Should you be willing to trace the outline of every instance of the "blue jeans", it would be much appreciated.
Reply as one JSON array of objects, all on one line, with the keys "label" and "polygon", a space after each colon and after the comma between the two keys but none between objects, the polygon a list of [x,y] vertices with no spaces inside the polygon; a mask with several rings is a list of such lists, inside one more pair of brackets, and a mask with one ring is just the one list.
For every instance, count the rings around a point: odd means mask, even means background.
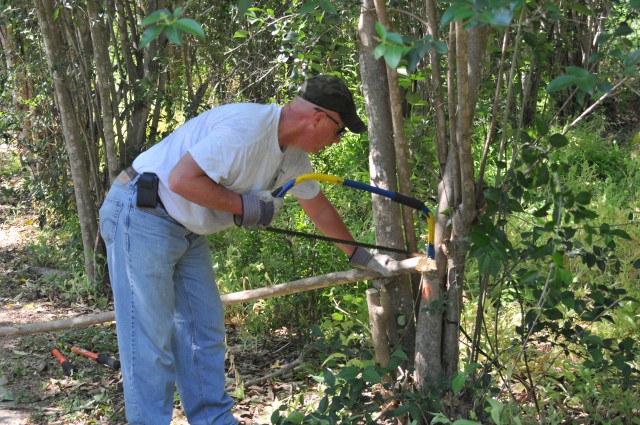
[{"label": "blue jeans", "polygon": [[225,333],[223,308],[215,281],[207,238],[189,231],[170,217],[161,205],[155,208],[137,208],[136,203],[136,187],[133,181],[123,184],[115,180],[100,211],[100,232],[106,244],[110,278],[114,297],[117,334],[124,386],[126,416],[129,424],[161,425],[171,423],[174,393],[176,383],[185,412],[190,424],[228,425],[237,423],[230,411],[234,403],[225,390]]}]

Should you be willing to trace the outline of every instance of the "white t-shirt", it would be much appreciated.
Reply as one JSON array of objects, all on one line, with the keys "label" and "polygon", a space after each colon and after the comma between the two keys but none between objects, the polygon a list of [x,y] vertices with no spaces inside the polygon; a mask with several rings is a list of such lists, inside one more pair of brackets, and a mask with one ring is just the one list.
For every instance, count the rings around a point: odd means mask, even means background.
[{"label": "white t-shirt", "polygon": [[[177,221],[193,232],[199,234],[211,234],[233,225],[233,215],[222,211],[209,209],[187,200],[169,189],[168,177],[175,164],[188,152],[211,179],[232,191],[241,194],[255,193],[265,190],[273,190],[299,175],[313,172],[308,154],[301,149],[289,147],[282,153],[278,141],[278,126],[281,110],[278,105],[244,104],[221,105],[188,121],[163,140],[138,156],[132,165],[138,173],[155,172],[159,178],[159,195],[168,213]],[[314,181],[308,181],[293,187],[288,193],[303,199],[311,199],[319,193],[319,185]]]}]

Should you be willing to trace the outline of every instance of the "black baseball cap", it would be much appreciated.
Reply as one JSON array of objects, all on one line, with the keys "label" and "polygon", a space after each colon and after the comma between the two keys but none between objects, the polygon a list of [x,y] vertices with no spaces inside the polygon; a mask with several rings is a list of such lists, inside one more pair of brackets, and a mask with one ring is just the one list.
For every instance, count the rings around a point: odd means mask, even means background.
[{"label": "black baseball cap", "polygon": [[357,114],[355,105],[352,94],[344,82],[339,77],[328,75],[318,75],[307,79],[299,89],[298,96],[318,106],[335,112],[339,114],[341,119],[345,125],[351,132],[359,134],[366,131],[367,127]]}]

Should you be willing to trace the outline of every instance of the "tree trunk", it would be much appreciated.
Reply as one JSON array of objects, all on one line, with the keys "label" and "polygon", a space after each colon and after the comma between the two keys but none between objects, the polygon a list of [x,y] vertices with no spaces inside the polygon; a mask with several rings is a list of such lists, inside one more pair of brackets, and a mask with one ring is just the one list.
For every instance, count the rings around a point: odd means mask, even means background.
[{"label": "tree trunk", "polygon": [[[474,177],[474,163],[471,147],[471,126],[479,90],[481,62],[487,42],[486,30],[481,29],[465,30],[460,22],[450,25],[449,40],[448,98],[449,112],[449,137],[448,146],[437,146],[443,175],[439,187],[438,211],[450,211],[447,215],[437,214],[435,236],[437,270],[426,274],[423,278],[423,287],[416,339],[416,381],[426,392],[441,379],[452,378],[459,370],[459,357],[460,317],[462,309],[462,292],[464,288],[465,260],[469,249],[468,238],[472,223],[476,216],[476,201]],[[428,28],[433,37],[436,32],[436,16],[430,16]],[[433,2],[427,0],[427,12],[432,15],[436,11]],[[446,131],[439,129],[437,143],[448,143],[441,137]],[[443,168],[442,159],[446,153],[446,162]],[[436,115],[441,117],[445,114],[438,111]],[[442,102],[435,104],[436,111]],[[440,81],[435,76],[432,81]]]},{"label": "tree trunk", "polygon": [[30,79],[25,71],[25,67],[20,62],[23,60],[19,57],[19,53],[22,49],[14,31],[14,27],[9,17],[0,16],[0,43],[4,56],[8,75],[13,75],[12,105],[18,117],[17,118],[21,123],[21,129],[18,134],[17,142],[21,157],[26,157],[28,166],[33,178],[38,175],[38,165],[34,159],[31,150],[27,148],[31,140],[31,122],[29,116],[29,107],[27,101],[31,99],[31,84]]},{"label": "tree trunk", "polygon": [[[374,60],[372,53],[376,45],[374,37],[376,17],[373,0],[364,0],[359,23],[360,51],[360,65],[365,103],[369,125],[368,129],[370,152],[369,156],[370,176],[373,185],[389,190],[397,191],[395,151],[393,144],[393,127],[390,110],[388,85],[386,75],[386,66],[383,60]],[[396,345],[400,342],[411,360],[413,358],[415,329],[413,313],[413,300],[410,276],[402,276],[392,279],[385,279],[373,282],[375,286],[385,285],[391,300],[393,310],[387,323],[387,333],[391,344]],[[379,244],[400,248],[404,246],[400,207],[386,198],[374,195],[373,199],[374,219],[376,226],[376,239]],[[397,329],[398,319],[404,323],[404,331],[400,334]]]},{"label": "tree trunk", "polygon": [[76,120],[73,100],[70,90],[71,86],[63,59],[67,57],[60,28],[54,22],[53,14],[54,10],[54,2],[50,0],[35,0],[35,5],[42,34],[48,63],[54,85],[55,97],[61,119],[64,138],[69,160],[82,237],[85,268],[87,277],[93,281],[96,277],[93,249],[98,233],[95,203],[91,191],[89,173],[86,165],[87,154],[81,130]]},{"label": "tree trunk", "polygon": [[110,90],[110,80],[112,77],[112,66],[109,56],[108,39],[104,23],[99,13],[99,4],[94,0],[87,0],[87,11],[90,22],[90,28],[96,72],[96,83],[99,95],[102,124],[104,139],[105,152],[107,163],[107,172],[110,184],[116,178],[120,168],[117,156],[116,143],[114,131],[114,118],[111,101]]}]

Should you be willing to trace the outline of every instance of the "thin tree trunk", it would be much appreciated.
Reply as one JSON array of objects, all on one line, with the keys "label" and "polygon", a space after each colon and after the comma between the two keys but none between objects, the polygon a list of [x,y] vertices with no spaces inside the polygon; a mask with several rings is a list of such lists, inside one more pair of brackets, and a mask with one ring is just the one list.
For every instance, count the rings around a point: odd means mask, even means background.
[{"label": "thin tree trunk", "polygon": [[112,72],[112,65],[108,55],[108,40],[106,31],[103,20],[99,15],[99,4],[94,0],[87,0],[87,10],[90,23],[90,30],[93,47],[96,71],[96,83],[99,95],[104,140],[105,152],[107,163],[107,172],[110,184],[116,178],[120,168],[117,154],[114,130],[114,119],[111,101],[110,90],[109,84]]},{"label": "thin tree trunk", "polygon": [[21,120],[21,129],[18,135],[18,147],[20,151],[21,158],[26,157],[26,162],[33,178],[38,175],[38,165],[33,158],[33,154],[27,147],[31,140],[31,121],[29,117],[29,107],[27,101],[31,99],[31,84],[24,67],[20,63],[21,59],[18,53],[21,49],[19,48],[21,43],[17,39],[13,26],[8,17],[0,16],[0,42],[4,56],[8,75],[13,75],[12,105]]},{"label": "thin tree trunk", "polygon": [[98,230],[95,204],[91,193],[89,172],[85,164],[87,159],[83,137],[76,121],[73,101],[70,91],[70,85],[63,60],[66,56],[60,28],[55,25],[52,14],[54,10],[54,4],[52,0],[35,0],[35,5],[42,34],[48,62],[53,81],[56,101],[60,113],[64,138],[69,159],[81,230],[86,274],[88,278],[95,279],[96,275],[93,259],[93,248]]},{"label": "thin tree trunk", "polygon": [[[440,55],[434,51],[429,52],[429,62],[431,69],[431,85],[433,92],[433,97],[431,100],[432,107],[436,116],[436,148],[440,175],[444,174],[448,149],[447,141],[446,116],[444,90],[442,86],[442,73],[440,63]],[[425,6],[427,13],[427,30],[434,42],[439,40],[437,12],[434,0],[425,0]]]},{"label": "thin tree trunk", "polygon": [[[404,130],[404,118],[402,108],[402,102],[398,80],[397,71],[386,66],[387,79],[389,88],[389,95],[393,128],[394,144],[396,155],[396,169],[399,181],[399,189],[401,193],[411,194],[411,187],[408,168],[407,144],[406,137]],[[417,243],[415,235],[415,230],[412,213],[409,207],[402,206],[402,215],[406,241],[408,250],[413,252],[417,251]],[[374,0],[376,13],[380,22],[388,29],[390,29],[386,8],[383,0]]]},{"label": "thin tree trunk", "polygon": [[[389,88],[386,76],[386,66],[383,60],[374,60],[372,53],[376,45],[374,37],[376,17],[373,0],[364,0],[359,26],[360,48],[360,64],[367,115],[370,125],[368,130],[370,149],[369,161],[371,182],[376,186],[389,190],[397,191],[396,166],[396,154],[393,144],[393,128],[389,98]],[[401,276],[397,278],[374,281],[374,285],[379,286],[384,284],[391,298],[393,311],[387,322],[387,333],[392,346],[401,343],[409,358],[413,358],[415,332],[413,312],[413,300],[410,276]],[[402,222],[400,208],[385,198],[374,195],[373,200],[374,218],[376,225],[376,239],[378,243],[394,247],[404,247],[402,235]],[[403,339],[397,329],[398,317],[403,315],[405,325],[402,333]]]}]

